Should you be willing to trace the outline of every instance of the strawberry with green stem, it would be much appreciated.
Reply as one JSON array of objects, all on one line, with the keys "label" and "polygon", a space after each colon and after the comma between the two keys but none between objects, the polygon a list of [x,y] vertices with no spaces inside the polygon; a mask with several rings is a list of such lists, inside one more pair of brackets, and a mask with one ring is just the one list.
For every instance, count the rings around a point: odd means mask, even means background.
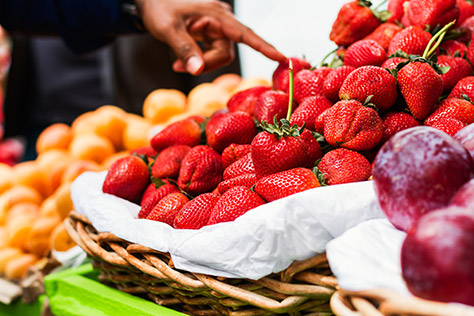
[{"label": "strawberry with green stem", "polygon": [[252,146],[251,155],[255,170],[255,173],[258,178],[274,173],[298,167],[306,167],[311,168],[316,160],[321,157],[321,149],[318,143],[309,130],[300,128],[296,125],[291,126],[289,122],[291,117],[293,105],[293,73],[292,64],[290,61],[289,66],[289,90],[290,94],[287,114],[286,119],[281,119],[281,127],[278,123],[275,117],[273,125],[267,123],[262,121],[261,126],[263,130],[253,140],[251,144]]},{"label": "strawberry with green stem", "polygon": [[426,47],[422,57],[418,56],[410,55],[408,61],[397,66],[397,71],[391,73],[396,75],[400,90],[413,116],[418,120],[422,120],[432,111],[443,91],[443,81],[440,75],[448,69],[436,65],[436,56],[434,53],[442,41],[447,31],[455,22],[451,22],[445,26],[436,34],[432,38]]}]

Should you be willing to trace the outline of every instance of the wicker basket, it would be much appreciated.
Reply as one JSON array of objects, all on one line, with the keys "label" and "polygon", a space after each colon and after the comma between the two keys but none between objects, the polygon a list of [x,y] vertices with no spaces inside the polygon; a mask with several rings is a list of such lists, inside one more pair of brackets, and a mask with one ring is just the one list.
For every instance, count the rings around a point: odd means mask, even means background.
[{"label": "wicker basket", "polygon": [[98,233],[85,216],[72,212],[65,222],[66,228],[72,239],[94,259],[96,267],[101,271],[100,280],[122,291],[150,299],[158,304],[192,315],[271,315],[278,314],[301,315],[333,315],[329,305],[329,301],[337,286],[337,280],[332,275],[325,255],[318,255],[303,261],[295,262],[282,272],[264,277],[258,280],[238,279],[231,279],[181,271],[175,268],[169,254],[156,251],[138,244],[134,244],[123,240],[110,233]]},{"label": "wicker basket", "polygon": [[474,307],[470,307],[458,304],[450,304],[430,301],[414,297],[398,294],[385,289],[374,289],[365,291],[355,292],[340,290],[335,293],[331,298],[330,305],[334,313],[339,316],[384,316],[388,315],[427,316],[474,316]]}]

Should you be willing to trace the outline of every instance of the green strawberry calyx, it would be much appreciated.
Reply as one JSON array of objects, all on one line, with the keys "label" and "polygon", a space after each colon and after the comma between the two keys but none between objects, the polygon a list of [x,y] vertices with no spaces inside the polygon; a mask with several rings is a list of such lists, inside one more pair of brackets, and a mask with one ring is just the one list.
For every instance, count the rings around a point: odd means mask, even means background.
[{"label": "green strawberry calyx", "polygon": [[387,70],[397,79],[397,74],[399,70],[409,63],[416,62],[422,62],[427,63],[432,66],[435,71],[440,75],[444,74],[448,72],[450,68],[449,66],[440,66],[437,62],[437,56],[435,52],[443,40],[449,28],[455,24],[455,20],[446,25],[433,36],[427,45],[422,56],[416,55],[409,55],[399,50],[387,58],[400,57],[406,59],[406,61],[402,62],[397,65],[395,69]]},{"label": "green strawberry calyx", "polygon": [[305,126],[300,127],[295,124],[291,127],[290,120],[293,109],[294,82],[293,69],[293,65],[291,59],[289,61],[289,101],[287,114],[286,118],[280,119],[281,125],[277,122],[277,116],[275,115],[273,119],[273,124],[270,124],[263,120],[260,124],[262,130],[274,135],[276,135],[279,139],[286,136],[297,137],[301,135],[304,130]]},{"label": "green strawberry calyx", "polygon": [[320,171],[318,167],[319,163],[322,160],[320,159],[315,162],[315,165],[312,171],[316,176],[318,181],[319,182],[321,186],[327,186],[326,179],[325,181],[325,176],[326,174]]},{"label": "green strawberry calyx", "polygon": [[372,2],[368,0],[358,0],[358,4],[359,6],[369,8],[372,12],[373,15],[382,22],[386,22],[391,16],[392,14],[389,10],[384,10],[378,11],[378,8],[385,4],[388,0],[384,0],[374,8],[370,8],[372,6]]}]

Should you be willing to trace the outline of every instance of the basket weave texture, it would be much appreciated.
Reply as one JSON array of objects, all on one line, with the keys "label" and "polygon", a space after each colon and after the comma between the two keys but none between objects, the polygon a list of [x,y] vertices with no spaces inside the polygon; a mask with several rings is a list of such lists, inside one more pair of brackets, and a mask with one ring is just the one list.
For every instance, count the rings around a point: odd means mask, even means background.
[{"label": "basket weave texture", "polygon": [[166,306],[190,315],[233,315],[237,316],[286,314],[291,315],[333,315],[328,302],[337,288],[337,279],[332,276],[325,254],[318,255],[303,261],[297,261],[281,272],[269,275],[258,280],[224,278],[182,271],[175,268],[169,254],[160,252],[141,245],[123,240],[110,233],[98,233],[85,216],[72,212],[65,222],[66,229],[73,240],[93,258],[95,266],[101,271],[100,280],[122,291],[149,299],[160,305]]},{"label": "basket weave texture", "polygon": [[430,301],[411,296],[403,295],[384,289],[377,289],[355,292],[347,291],[340,289],[331,297],[330,305],[334,313],[338,316],[386,316],[390,315],[409,316],[474,316],[474,307],[458,304],[453,304]]}]

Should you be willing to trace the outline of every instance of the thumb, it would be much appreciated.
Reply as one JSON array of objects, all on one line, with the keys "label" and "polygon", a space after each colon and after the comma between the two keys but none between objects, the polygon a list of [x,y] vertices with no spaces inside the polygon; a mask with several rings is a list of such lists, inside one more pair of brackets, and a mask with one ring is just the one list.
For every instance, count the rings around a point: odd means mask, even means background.
[{"label": "thumb", "polygon": [[203,71],[204,67],[204,61],[201,49],[199,47],[191,35],[187,32],[185,28],[181,28],[168,33],[166,40],[168,44],[177,56],[178,60],[175,64],[180,66],[180,69],[184,68],[184,70],[194,75],[198,75]]}]

